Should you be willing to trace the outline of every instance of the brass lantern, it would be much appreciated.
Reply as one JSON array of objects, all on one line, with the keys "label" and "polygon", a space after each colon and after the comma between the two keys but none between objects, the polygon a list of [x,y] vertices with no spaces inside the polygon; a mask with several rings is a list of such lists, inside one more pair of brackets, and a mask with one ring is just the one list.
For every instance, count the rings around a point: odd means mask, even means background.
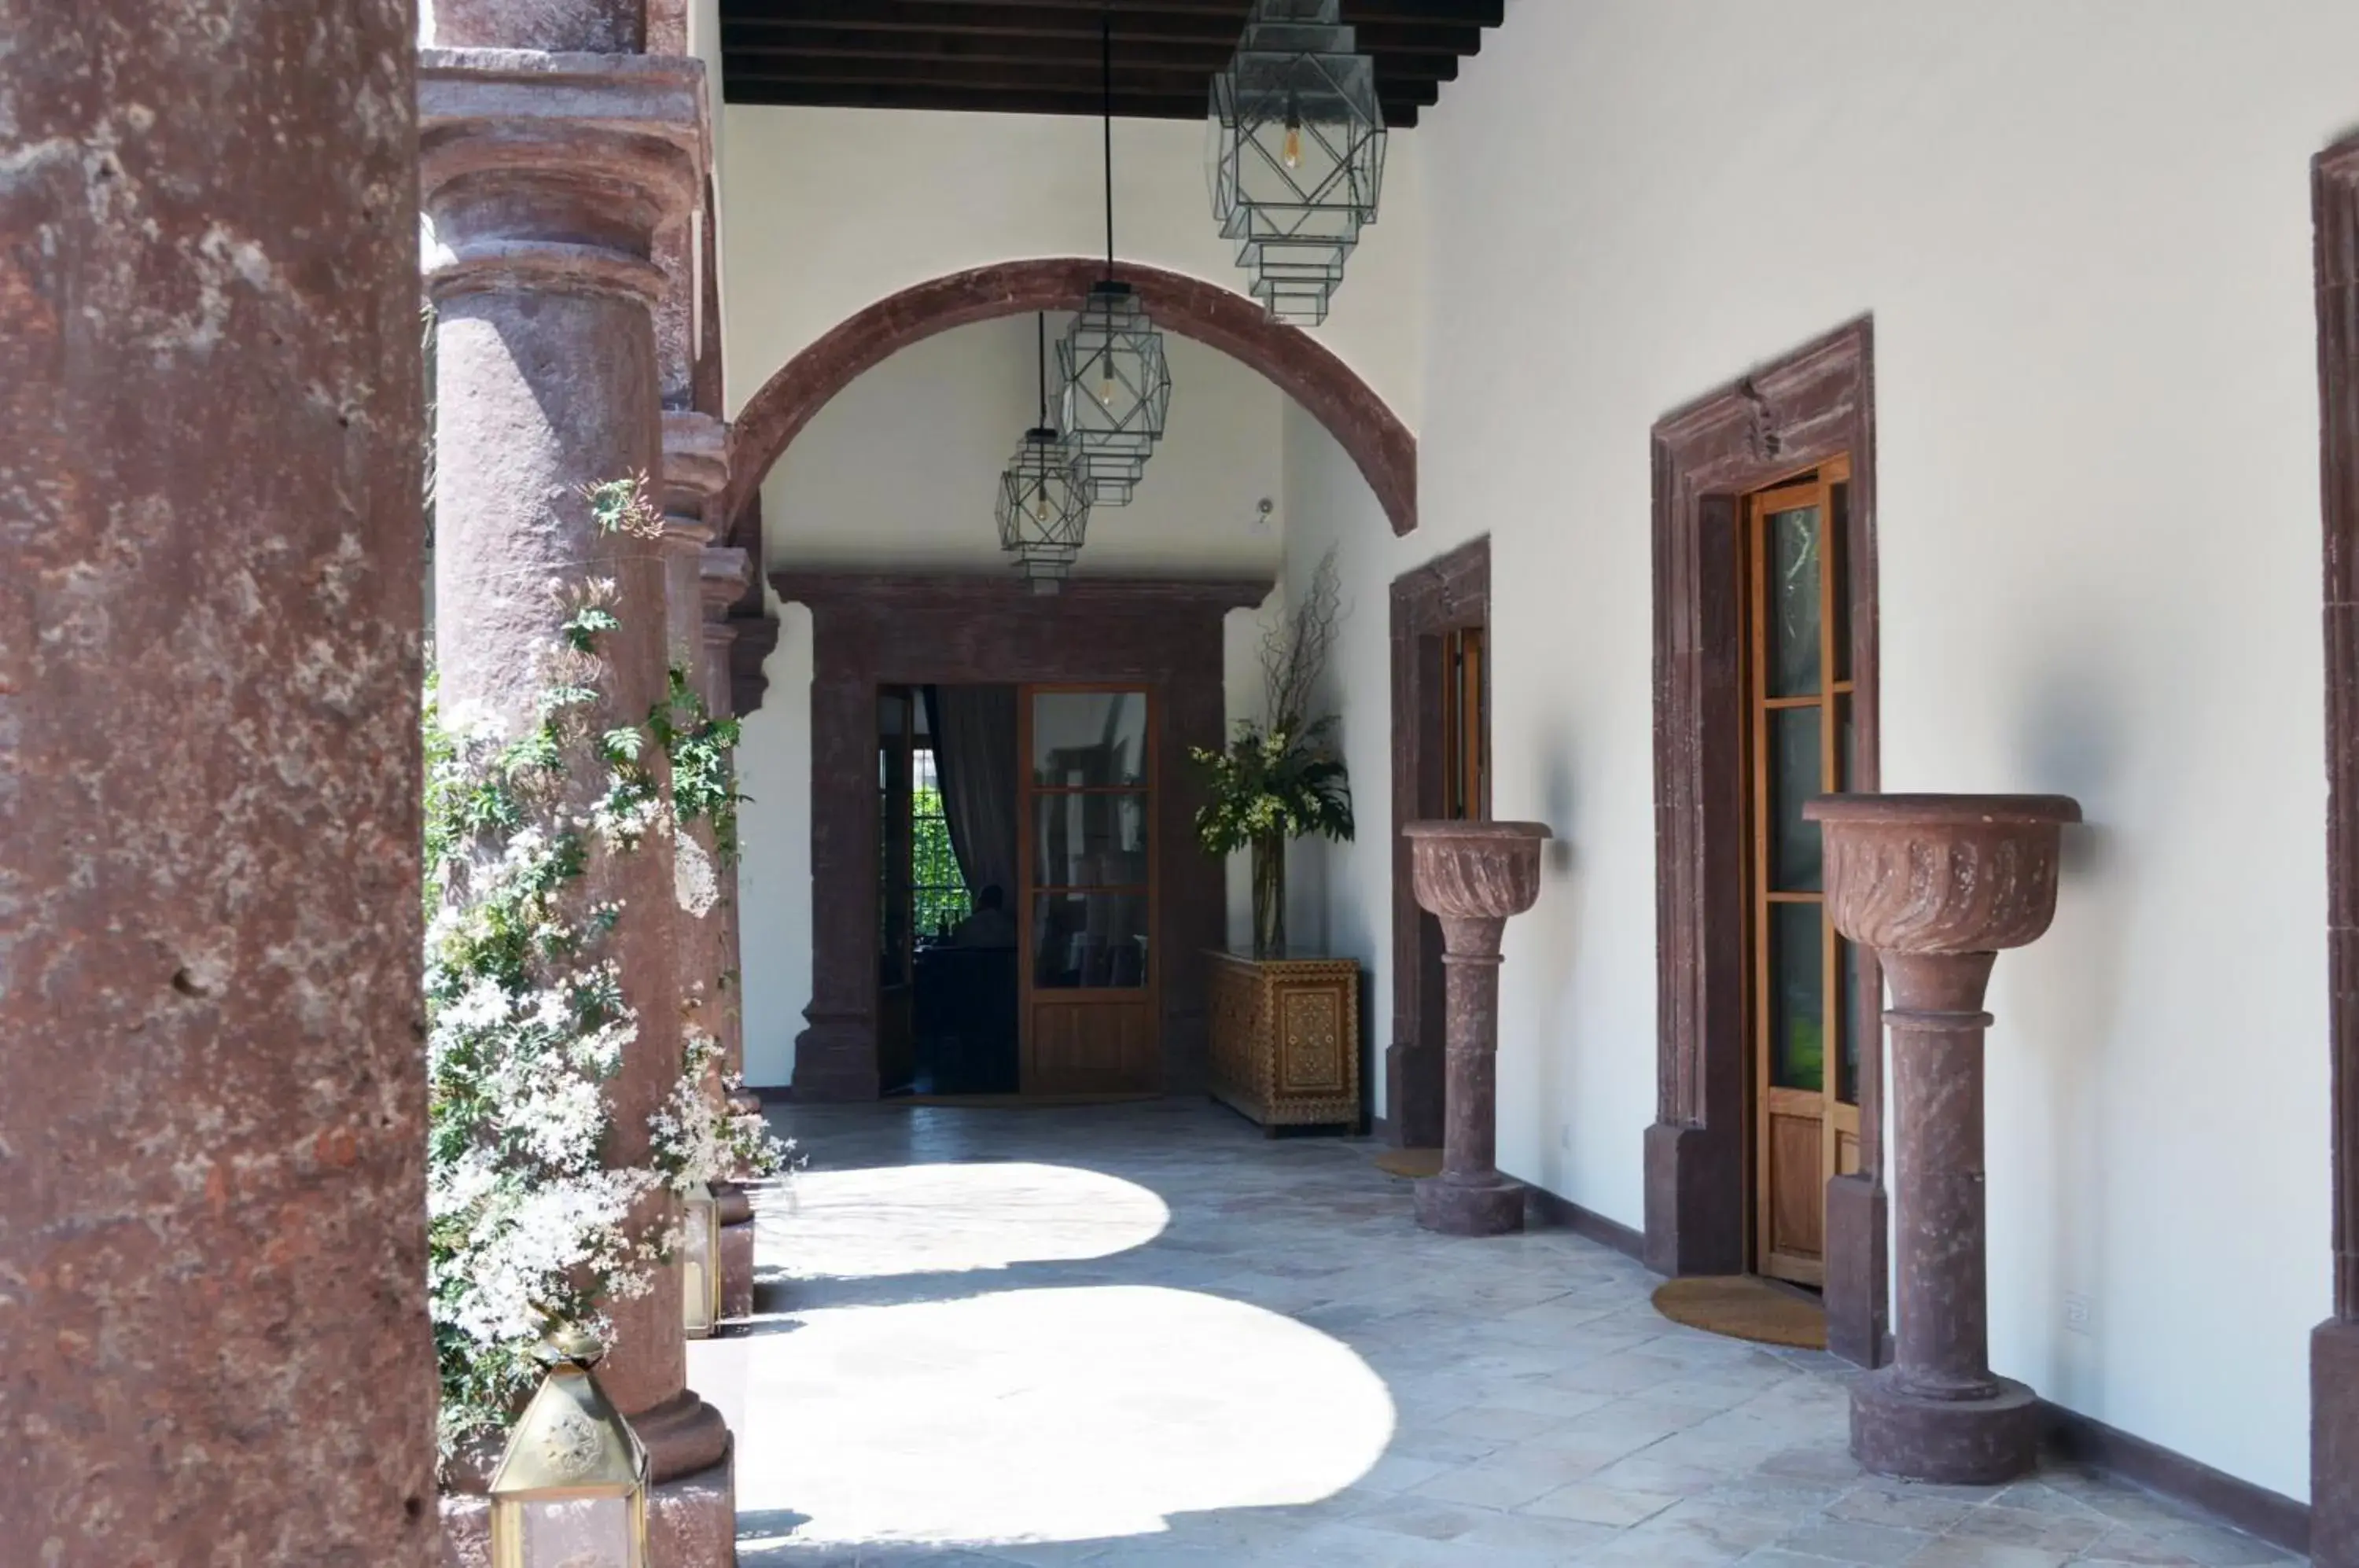
[{"label": "brass lantern", "polygon": [[700,1339],[711,1336],[722,1317],[723,1284],[721,1267],[720,1204],[708,1184],[697,1183],[684,1193],[680,1250],[684,1328],[687,1337]]},{"label": "brass lantern", "polygon": [[594,1334],[571,1327],[553,1335],[547,1348],[551,1368],[513,1430],[504,1454],[490,1481],[492,1568],[647,1568],[647,1505],[648,1458],[644,1446],[603,1393],[591,1371],[603,1351]]}]

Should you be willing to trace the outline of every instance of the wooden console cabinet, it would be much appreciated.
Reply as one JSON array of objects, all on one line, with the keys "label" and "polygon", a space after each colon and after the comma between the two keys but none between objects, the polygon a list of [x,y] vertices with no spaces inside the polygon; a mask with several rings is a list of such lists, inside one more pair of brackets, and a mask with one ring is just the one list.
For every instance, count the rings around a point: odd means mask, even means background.
[{"label": "wooden console cabinet", "polygon": [[1266,1128],[1320,1125],[1356,1130],[1361,1113],[1359,964],[1349,959],[1253,960],[1217,951],[1209,953],[1211,1033],[1209,1072],[1211,1094]]}]

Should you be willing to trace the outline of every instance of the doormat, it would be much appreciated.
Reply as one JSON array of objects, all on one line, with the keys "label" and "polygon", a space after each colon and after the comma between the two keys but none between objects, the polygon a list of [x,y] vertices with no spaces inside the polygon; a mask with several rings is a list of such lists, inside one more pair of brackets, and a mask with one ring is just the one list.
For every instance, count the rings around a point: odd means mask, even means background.
[{"label": "doormat", "polygon": [[1671,1321],[1724,1336],[1797,1348],[1823,1349],[1827,1341],[1824,1309],[1816,1301],[1754,1276],[1700,1276],[1674,1279],[1658,1287],[1652,1298],[1655,1308]]},{"label": "doormat", "polygon": [[1408,1179],[1429,1178],[1439,1174],[1442,1167],[1443,1150],[1437,1149],[1396,1149],[1386,1150],[1375,1157],[1374,1162],[1377,1169],[1394,1176]]}]

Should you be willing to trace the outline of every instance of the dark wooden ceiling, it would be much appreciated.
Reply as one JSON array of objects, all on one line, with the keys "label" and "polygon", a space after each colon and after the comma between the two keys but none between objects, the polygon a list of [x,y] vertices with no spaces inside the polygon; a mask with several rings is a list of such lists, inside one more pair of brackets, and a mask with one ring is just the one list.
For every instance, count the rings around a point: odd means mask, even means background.
[{"label": "dark wooden ceiling", "polygon": [[[1114,113],[1123,116],[1201,120],[1206,114],[1210,77],[1225,64],[1245,23],[1247,0],[721,0],[724,98],[730,103],[1087,114],[1101,113],[1100,17],[1110,7],[1114,21]],[[1389,125],[1410,126],[1456,74],[1460,60],[1480,51],[1485,28],[1501,25],[1505,0],[1342,0],[1342,19],[1356,27],[1359,50],[1374,57],[1380,96]]]}]

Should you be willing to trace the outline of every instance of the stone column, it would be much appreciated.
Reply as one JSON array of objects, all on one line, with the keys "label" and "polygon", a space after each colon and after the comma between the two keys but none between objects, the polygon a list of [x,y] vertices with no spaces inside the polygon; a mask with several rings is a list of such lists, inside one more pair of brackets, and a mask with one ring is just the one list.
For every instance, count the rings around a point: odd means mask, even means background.
[{"label": "stone column", "polygon": [[1496,997],[1501,943],[1506,920],[1532,907],[1538,890],[1541,843],[1552,835],[1545,825],[1530,822],[1419,822],[1402,828],[1411,848],[1415,895],[1420,906],[1438,917],[1443,931],[1447,1004],[1447,1077],[1442,1173],[1417,1183],[1414,1206],[1419,1225],[1448,1235],[1485,1236],[1518,1231],[1524,1226],[1525,1188],[1500,1175],[1495,1165]]},{"label": "stone column", "polygon": [[[736,548],[707,546],[701,561],[704,701],[715,716],[734,716],[730,659],[736,635],[728,615],[752,578],[748,553]],[[722,873],[722,898],[713,924],[712,963],[722,982],[715,997],[713,1026],[722,1041],[724,1069],[732,1082],[742,1085],[744,1073],[744,994],[740,936],[740,861],[733,861]],[[750,1197],[742,1184],[732,1182],[721,1191],[723,1307],[724,1318],[745,1319],[754,1314],[755,1225]],[[737,1110],[759,1115],[763,1106],[759,1096],[741,1086],[730,1097]]]},{"label": "stone column", "polygon": [[[664,415],[665,557],[669,664],[688,673],[691,686],[714,717],[727,717],[725,661],[722,668],[716,704],[709,623],[711,558],[717,553],[743,558],[743,551],[715,551],[706,517],[727,480],[727,430],[723,421],[706,414],[668,410]],[[734,860],[725,863],[710,823],[699,823],[684,832],[678,852],[702,859],[710,877],[683,877],[679,930],[679,964],[683,995],[693,1001],[693,1022],[715,1037],[723,1052],[712,1093],[723,1094],[718,1075],[741,1072],[742,1050],[734,942],[737,871]],[[726,1318],[752,1315],[754,1214],[741,1185],[714,1183],[722,1221],[723,1312]]]},{"label": "stone column", "polygon": [[[428,273],[437,309],[438,649],[444,702],[484,711],[513,730],[527,725],[565,609],[560,592],[603,579],[614,584],[621,627],[604,639],[617,691],[606,723],[640,723],[665,691],[666,582],[656,540],[597,532],[582,493],[588,485],[658,473],[661,456],[652,309],[663,282],[649,252],[655,228],[690,201],[707,159],[701,65],[695,61],[621,54],[549,54],[537,48],[628,48],[593,5],[515,6],[521,23],[492,0],[445,5],[439,36],[451,38],[454,16],[519,49],[432,49],[421,51],[419,184],[437,245]],[[734,1549],[729,1433],[719,1415],[687,1390],[679,1270],[663,1269],[646,1295],[609,1305],[614,1337],[600,1379],[648,1447],[652,1465],[651,1561],[659,1568],[726,1563]],[[647,1119],[669,1093],[681,1063],[673,852],[661,838],[594,873],[592,895],[624,903],[617,952],[640,1031],[610,1088],[617,1160],[638,1164],[647,1153]],[[457,1498],[445,1504],[454,1555],[466,1562],[478,1548],[481,1516]],[[645,1224],[667,1224],[670,1200],[651,1200]],[[556,27],[570,8],[580,27]]]},{"label": "stone column", "polygon": [[1852,1400],[1852,1452],[1864,1465],[1881,1473],[1949,1484],[1992,1484],[2028,1472],[2036,1463],[2040,1421],[2038,1398],[2023,1384],[1995,1376],[1988,1367],[1984,1076],[1984,992],[1998,950],[2028,944],[2046,931],[2055,912],[2061,824],[2081,820],[2078,804],[2060,796],[1828,796],[1805,803],[1804,816],[1823,827],[1827,898],[1841,934],[1878,953],[1891,995],[1893,1168],[1897,1228],[1897,1360],[1854,1383]]},{"label": "stone column", "polygon": [[0,207],[0,1558],[13,1563],[351,1563],[421,1568],[433,1562],[436,1374],[425,1301],[419,712],[423,585],[412,5],[401,0],[252,7],[219,32],[220,8],[82,0],[0,5],[0,115],[7,125]]}]

